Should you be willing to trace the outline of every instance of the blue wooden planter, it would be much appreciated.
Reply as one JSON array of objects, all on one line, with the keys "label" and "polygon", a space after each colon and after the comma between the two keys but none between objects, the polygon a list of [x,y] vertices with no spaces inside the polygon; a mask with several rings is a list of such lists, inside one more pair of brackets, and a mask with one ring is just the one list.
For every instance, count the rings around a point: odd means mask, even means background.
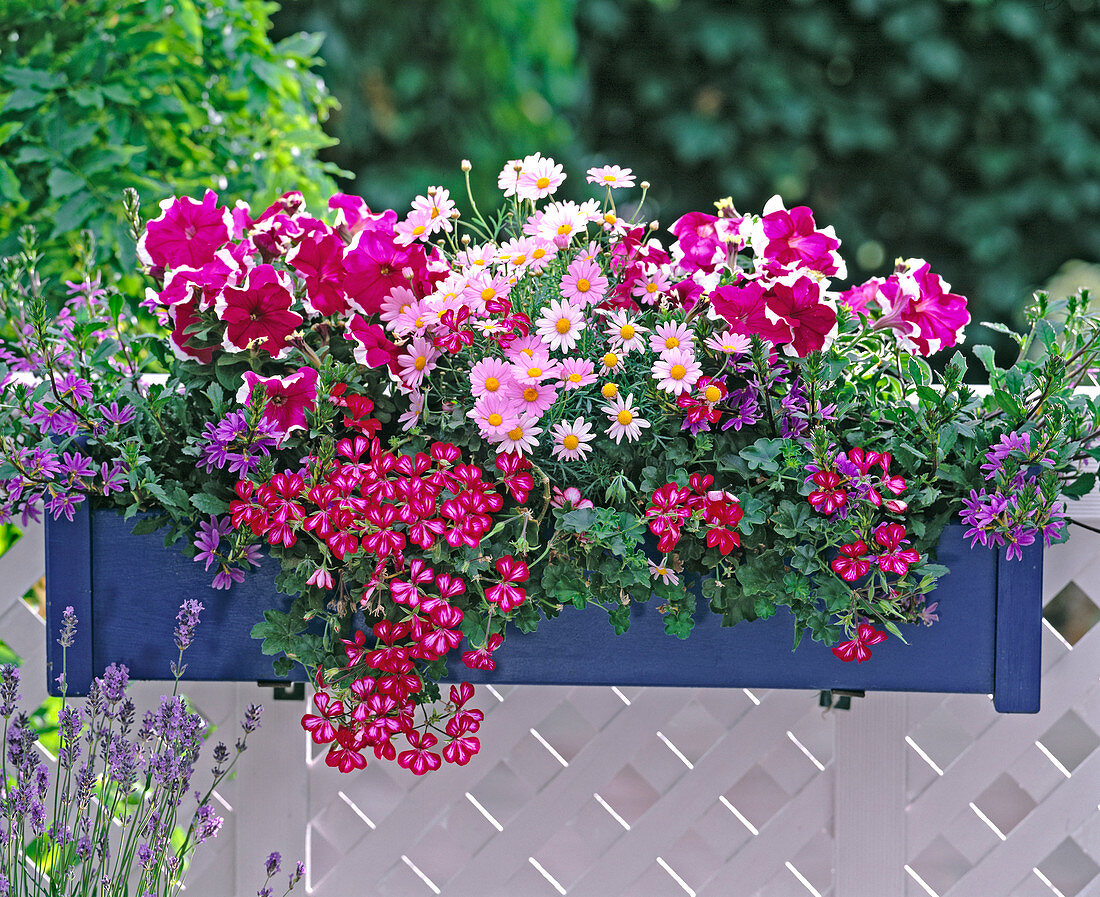
[{"label": "blue wooden planter", "polygon": [[[1039,709],[1042,545],[1025,548],[1024,560],[1010,562],[986,548],[969,549],[961,526],[949,526],[940,541],[938,560],[952,569],[935,594],[940,622],[931,627],[905,626],[906,646],[893,637],[873,648],[873,659],[862,664],[841,662],[828,648],[807,638],[792,653],[793,623],[785,609],[769,620],[722,629],[716,615],[703,611],[688,641],[666,636],[655,602],[633,605],[630,631],[617,637],[600,609],[565,609],[560,617],[531,635],[510,633],[491,673],[455,668],[459,677],[475,683],[777,688],[948,692],[992,694],[998,712],[1035,712]],[[186,652],[186,680],[273,681],[271,662],[248,633],[272,603],[277,562],[270,558],[228,591],[213,591],[203,567],[182,555],[178,546],[165,549],[161,535],[132,536],[132,523],[113,512],[82,507],[73,520],[47,523],[46,573],[49,685],[61,671],[61,649],[56,643],[64,607],[72,605],[80,622],[77,643],[68,651],[69,694],[85,693],[91,679],[112,662],[126,663],[134,679],[166,679],[177,652],[172,638],[178,606],[186,597],[201,600],[206,607],[193,646]],[[299,669],[287,681],[303,679]]]}]

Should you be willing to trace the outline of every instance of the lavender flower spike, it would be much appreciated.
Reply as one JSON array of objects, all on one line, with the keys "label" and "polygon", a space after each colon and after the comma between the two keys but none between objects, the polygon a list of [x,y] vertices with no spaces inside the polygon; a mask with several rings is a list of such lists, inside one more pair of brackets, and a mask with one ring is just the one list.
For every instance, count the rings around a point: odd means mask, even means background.
[{"label": "lavender flower spike", "polygon": [[177,626],[174,632],[175,644],[181,652],[186,650],[192,643],[194,632],[199,622],[200,614],[204,609],[204,605],[196,600],[189,599],[184,601],[177,616]]}]

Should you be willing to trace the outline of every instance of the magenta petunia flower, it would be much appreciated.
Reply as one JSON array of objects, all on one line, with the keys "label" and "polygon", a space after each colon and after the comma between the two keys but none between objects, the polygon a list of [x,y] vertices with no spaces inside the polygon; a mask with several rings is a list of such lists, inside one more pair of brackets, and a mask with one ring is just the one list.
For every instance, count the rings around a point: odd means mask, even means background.
[{"label": "magenta petunia flower", "polygon": [[917,288],[915,297],[911,300],[905,320],[917,330],[914,340],[919,348],[920,354],[926,356],[947,347],[954,346],[962,336],[963,330],[972,318],[966,309],[967,301],[965,297],[949,292],[951,286],[930,270],[930,265],[922,259],[910,259],[903,263],[899,273],[903,283],[910,277]]},{"label": "magenta petunia flower", "polygon": [[718,287],[712,294],[711,300],[714,309],[728,322],[730,332],[747,336],[757,335],[775,345],[790,342],[792,336],[790,327],[782,320],[776,321],[770,320],[765,311],[766,292],[759,283],[751,282],[741,286],[730,285]]},{"label": "magenta petunia flower", "polygon": [[395,245],[393,233],[365,230],[358,234],[346,250],[343,264],[347,274],[344,287],[353,308],[365,315],[377,314],[392,289],[396,287],[410,287],[410,280],[405,269],[424,270],[426,263],[423,248],[418,244],[403,248]]},{"label": "magenta petunia flower", "polygon": [[349,308],[342,284],[346,274],[343,262],[344,243],[335,233],[318,229],[305,235],[287,254],[286,261],[305,277],[306,285],[305,304],[313,313],[325,316],[346,312]]},{"label": "magenta petunia flower", "polygon": [[243,373],[244,382],[236,397],[242,403],[249,403],[256,386],[263,385],[266,402],[262,419],[269,422],[279,433],[279,443],[292,431],[306,428],[306,412],[313,409],[316,403],[319,372],[309,367],[300,367],[295,373],[283,378],[277,377],[264,378],[251,371]]},{"label": "magenta petunia flower", "polygon": [[289,276],[276,270],[268,263],[250,270],[242,287],[226,287],[216,304],[216,313],[226,324],[224,346],[227,351],[244,350],[257,341],[262,350],[274,356],[284,351],[292,334],[303,322],[303,318],[290,310],[293,297]]},{"label": "magenta petunia flower", "polygon": [[360,315],[354,315],[348,323],[345,338],[355,343],[353,354],[358,364],[371,368],[387,365],[396,372],[397,359],[399,354],[398,347],[387,338],[382,327],[376,324],[368,324]]},{"label": "magenta petunia flower", "polygon": [[673,255],[677,260],[681,269],[686,272],[699,271],[712,272],[726,259],[727,251],[720,239],[716,228],[717,216],[699,212],[692,212],[680,217],[669,229],[676,237],[677,241],[672,248]]},{"label": "magenta petunia flower", "polygon": [[812,351],[819,351],[834,338],[837,330],[837,313],[835,307],[823,298],[820,285],[810,277],[801,277],[791,285],[776,282],[767,294],[765,307],[768,317],[788,326],[792,335],[790,342],[798,357],[804,357]]},{"label": "magenta petunia flower", "polygon": [[786,210],[780,197],[775,196],[764,206],[761,226],[768,243],[763,250],[762,256],[785,267],[802,267],[824,274],[842,278],[847,275],[837,250],[840,244],[830,226],[818,231],[810,207],[800,206]]},{"label": "magenta petunia flower", "polygon": [[229,242],[232,225],[232,216],[229,209],[217,205],[218,196],[209,189],[201,202],[188,197],[168,198],[161,203],[162,215],[148,223],[137,245],[138,256],[147,266],[171,268],[182,266],[198,268],[213,260],[217,251]]}]

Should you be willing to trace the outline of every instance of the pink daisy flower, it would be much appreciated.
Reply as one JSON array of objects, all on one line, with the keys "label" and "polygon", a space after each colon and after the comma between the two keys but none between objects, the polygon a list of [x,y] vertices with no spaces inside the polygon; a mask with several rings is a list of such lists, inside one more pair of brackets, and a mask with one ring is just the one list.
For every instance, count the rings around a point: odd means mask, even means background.
[{"label": "pink daisy flower", "polygon": [[418,388],[428,373],[434,368],[439,352],[427,339],[418,336],[414,338],[398,358],[400,375],[403,382],[407,387]]},{"label": "pink daisy flower", "polygon": [[414,212],[426,217],[427,234],[432,235],[441,231],[449,233],[452,229],[452,218],[456,217],[457,207],[451,199],[448,189],[438,186],[432,186],[427,189],[427,196],[419,195],[413,200],[412,205]]},{"label": "pink daisy flower", "polygon": [[418,299],[411,306],[407,306],[391,323],[389,329],[396,336],[406,336],[411,334],[423,335],[429,324],[436,320],[435,314],[430,310],[425,302]]},{"label": "pink daisy flower", "polygon": [[505,395],[506,389],[514,379],[511,365],[506,361],[495,358],[484,358],[473,365],[470,370],[471,392],[473,396],[478,398],[483,396],[496,394]]},{"label": "pink daisy flower", "polygon": [[710,348],[720,353],[738,355],[745,353],[751,347],[751,339],[747,336],[727,330],[720,334],[714,334],[706,340],[705,345]]},{"label": "pink daisy flower", "polygon": [[672,288],[672,282],[666,267],[650,263],[643,266],[642,271],[642,276],[637,279],[631,290],[631,294],[647,304],[655,305],[661,295],[669,292]]},{"label": "pink daisy flower", "polygon": [[626,309],[618,309],[609,313],[609,321],[606,332],[610,339],[612,347],[623,354],[628,354],[632,351],[644,351],[646,342],[642,335],[648,332],[648,328],[636,323],[636,319],[631,316]]},{"label": "pink daisy flower", "polygon": [[503,274],[495,274],[490,271],[482,271],[471,276],[459,298],[468,303],[473,311],[481,312],[485,307],[485,303],[496,300],[507,298],[512,288],[512,284],[509,278]]},{"label": "pink daisy flower", "polygon": [[641,429],[650,427],[651,423],[638,415],[637,409],[633,407],[633,396],[631,392],[625,400],[619,395],[615,397],[611,404],[603,407],[603,412],[609,416],[610,424],[606,434],[619,443],[625,435],[628,442],[637,441],[640,437]]},{"label": "pink daisy flower", "polygon": [[648,341],[651,349],[660,353],[677,348],[694,348],[694,334],[691,328],[682,322],[671,321],[657,324],[652,335]]},{"label": "pink daisy flower", "polygon": [[529,414],[521,414],[514,423],[513,427],[505,432],[497,445],[497,453],[513,453],[521,455],[532,450],[539,445],[537,437],[543,430],[535,425],[538,418]]},{"label": "pink daisy flower", "polygon": [[410,395],[410,404],[408,409],[399,417],[399,421],[402,425],[402,429],[405,431],[411,430],[419,421],[420,417],[423,413],[425,398],[423,394],[417,390],[402,390]]},{"label": "pink daisy flower", "polygon": [[613,351],[609,351],[603,355],[600,361],[603,374],[608,375],[619,373],[623,370],[623,356]]},{"label": "pink daisy flower", "polygon": [[701,367],[690,349],[675,348],[662,353],[652,368],[652,375],[658,382],[658,389],[677,395],[689,392],[701,375]]},{"label": "pink daisy flower", "polygon": [[[574,236],[585,231],[586,224],[599,219],[598,203],[595,200],[579,205],[571,201],[550,204],[543,211],[534,227],[533,234],[553,242],[560,250],[568,246]],[[523,230],[528,231],[529,222]]]},{"label": "pink daisy flower", "polygon": [[551,407],[556,399],[558,388],[556,383],[537,383],[521,384],[514,381],[507,391],[514,407],[529,414],[536,420]]},{"label": "pink daisy flower", "polygon": [[515,193],[520,200],[527,200],[536,201],[553,195],[566,178],[562,165],[549,158],[540,158],[527,164],[526,160],[516,182]]},{"label": "pink daisy flower", "polygon": [[515,339],[505,351],[506,358],[514,364],[526,364],[538,356],[546,355],[548,358],[548,349],[537,334],[529,334],[528,336]]},{"label": "pink daisy flower", "polygon": [[398,222],[395,228],[394,244],[401,246],[407,246],[417,241],[425,242],[431,237],[428,228],[430,220],[426,213],[414,211],[406,218]]},{"label": "pink daisy flower", "polygon": [[397,286],[391,289],[383,301],[379,316],[384,323],[388,325],[398,318],[403,312],[413,307],[417,301],[416,295],[409,288]]},{"label": "pink daisy flower", "polygon": [[557,299],[550,302],[536,322],[538,335],[547,343],[550,349],[569,352],[574,349],[582,331],[587,328],[582,309],[573,305],[566,299]]},{"label": "pink daisy flower", "polygon": [[649,567],[651,578],[659,578],[666,584],[679,584],[679,579],[676,573],[666,566],[656,564],[652,560],[648,560]]},{"label": "pink daisy flower", "polygon": [[594,363],[588,359],[569,358],[563,361],[559,369],[559,376],[565,390],[567,391],[580,388],[596,382],[595,369]]},{"label": "pink daisy flower", "polygon": [[490,441],[496,441],[503,437],[507,431],[513,428],[519,420],[519,416],[512,411],[512,403],[508,398],[502,395],[486,394],[477,399],[472,410],[467,412],[467,416],[475,421],[482,435]]},{"label": "pink daisy flower", "polygon": [[578,417],[573,423],[562,422],[552,426],[552,431],[554,442],[551,452],[554,457],[563,460],[571,461],[579,459],[587,461],[587,454],[591,449],[591,444],[594,438],[592,426],[585,421],[583,417]]},{"label": "pink daisy flower", "polygon": [[497,248],[494,244],[488,243],[475,246],[472,246],[458,252],[455,257],[455,267],[462,269],[488,269],[496,258]]},{"label": "pink daisy flower", "polygon": [[587,171],[587,182],[610,188],[627,188],[635,186],[635,177],[630,168],[622,168],[616,165],[607,165],[600,167],[593,167]]},{"label": "pink daisy flower", "polygon": [[498,175],[498,188],[503,191],[504,196],[510,197],[516,194],[519,178],[524,171],[531,171],[541,159],[541,153],[537,152],[520,160],[509,160]]},{"label": "pink daisy flower", "polygon": [[549,265],[558,251],[558,247],[551,241],[538,237],[531,237],[528,251],[530,268],[534,271],[540,271]]},{"label": "pink daisy flower", "polygon": [[598,264],[591,260],[577,259],[570,264],[566,274],[561,278],[560,287],[563,297],[582,309],[602,301],[607,290],[608,282]]},{"label": "pink daisy flower", "polygon": [[529,358],[525,353],[513,364],[512,371],[515,381],[523,386],[540,383],[545,380],[558,377],[558,363],[549,357],[548,353],[540,351],[534,351]]}]

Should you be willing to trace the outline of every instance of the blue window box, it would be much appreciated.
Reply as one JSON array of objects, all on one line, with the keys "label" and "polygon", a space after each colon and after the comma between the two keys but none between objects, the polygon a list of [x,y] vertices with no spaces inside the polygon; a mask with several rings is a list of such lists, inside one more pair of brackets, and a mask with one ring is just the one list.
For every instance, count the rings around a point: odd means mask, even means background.
[{"label": "blue window box", "polygon": [[[1038,712],[1040,685],[1042,546],[1025,548],[1023,561],[1007,562],[1002,554],[979,547],[971,550],[958,524],[944,530],[937,558],[951,569],[935,593],[940,621],[931,627],[904,626],[908,646],[893,637],[873,647],[873,658],[862,664],[841,662],[828,647],[805,638],[793,653],[793,621],[784,609],[770,619],[723,629],[717,616],[703,610],[689,640],[666,636],[655,601],[633,605],[630,631],[617,637],[602,610],[565,609],[560,617],[529,635],[512,632],[497,657],[496,672],[466,670],[456,659],[451,675],[476,683],[720,687],[911,691],[993,694],[999,712]],[[76,645],[67,652],[69,694],[81,694],[109,662],[126,663],[134,679],[165,679],[177,654],[172,638],[178,606],[186,597],[201,600],[206,607],[194,643],[185,656],[187,680],[274,681],[271,660],[249,633],[272,603],[277,562],[270,558],[228,591],[212,591],[209,574],[175,547],[165,548],[160,534],[133,536],[131,522],[110,510],[90,510],[83,503],[73,521],[48,521],[46,533],[47,673],[51,690],[61,669],[61,650],[56,641],[64,607],[72,605],[80,622]],[[305,675],[297,668],[285,681],[300,681]]]}]

